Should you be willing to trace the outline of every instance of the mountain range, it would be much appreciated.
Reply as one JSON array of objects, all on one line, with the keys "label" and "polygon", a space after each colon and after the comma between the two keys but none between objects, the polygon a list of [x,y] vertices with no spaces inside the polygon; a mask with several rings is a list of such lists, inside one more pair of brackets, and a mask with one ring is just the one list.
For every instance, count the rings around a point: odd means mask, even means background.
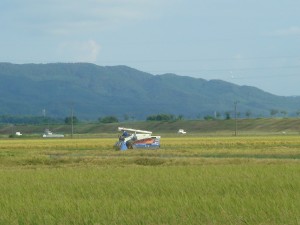
[{"label": "mountain range", "polygon": [[0,63],[0,115],[34,115],[39,116],[43,113],[51,117],[59,117],[64,118],[72,113],[80,119],[91,120],[112,115],[119,118],[144,119],[149,115],[166,114],[181,115],[185,118],[197,118],[207,116],[221,116],[227,113],[234,115],[236,105],[239,116],[262,117],[269,117],[271,111],[295,117],[300,108],[300,97],[287,97],[274,95],[254,87],[246,86],[241,86],[220,80],[207,80],[172,74],[154,75],[125,66],[100,66],[88,63],[61,63],[39,64],[22,64]]}]

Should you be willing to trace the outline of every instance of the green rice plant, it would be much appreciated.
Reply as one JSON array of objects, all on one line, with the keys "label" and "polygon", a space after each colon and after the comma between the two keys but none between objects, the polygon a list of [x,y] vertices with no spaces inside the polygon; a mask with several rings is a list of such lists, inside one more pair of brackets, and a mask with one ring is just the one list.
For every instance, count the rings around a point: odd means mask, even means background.
[{"label": "green rice plant", "polygon": [[0,198],[0,224],[7,224],[200,224],[299,224],[300,206],[299,200],[300,176],[299,166],[295,164],[289,165],[263,165],[250,164],[244,165],[177,166],[165,167],[141,166],[99,168],[95,167],[28,170],[16,170],[0,171],[1,182],[0,189],[2,194]]},{"label": "green rice plant", "polygon": [[49,140],[40,139],[24,140],[2,140],[0,144],[0,224],[195,224],[300,224],[300,166],[299,162],[300,142],[297,136],[279,136],[277,137],[203,137],[166,138],[162,139],[162,148],[158,150],[139,150],[115,151],[112,147],[115,139],[71,139]]}]

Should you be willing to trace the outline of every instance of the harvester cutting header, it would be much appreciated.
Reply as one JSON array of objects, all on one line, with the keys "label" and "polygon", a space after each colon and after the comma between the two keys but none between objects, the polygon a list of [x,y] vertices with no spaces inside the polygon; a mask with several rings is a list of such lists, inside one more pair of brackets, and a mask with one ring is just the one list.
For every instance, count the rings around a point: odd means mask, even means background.
[{"label": "harvester cutting header", "polygon": [[152,132],[151,131],[147,131],[128,128],[118,127],[118,131],[120,131],[123,133],[119,136],[119,140],[120,141],[116,142],[115,147],[120,150],[134,149],[138,148],[143,149],[156,149],[160,147],[160,136],[152,136]]}]

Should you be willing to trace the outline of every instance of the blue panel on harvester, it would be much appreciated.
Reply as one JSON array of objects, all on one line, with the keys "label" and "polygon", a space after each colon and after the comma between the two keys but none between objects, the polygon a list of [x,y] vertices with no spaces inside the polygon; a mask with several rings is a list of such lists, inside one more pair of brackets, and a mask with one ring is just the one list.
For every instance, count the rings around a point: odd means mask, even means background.
[{"label": "blue panel on harvester", "polygon": [[121,143],[121,147],[120,150],[127,150],[128,149],[125,142],[124,141]]}]

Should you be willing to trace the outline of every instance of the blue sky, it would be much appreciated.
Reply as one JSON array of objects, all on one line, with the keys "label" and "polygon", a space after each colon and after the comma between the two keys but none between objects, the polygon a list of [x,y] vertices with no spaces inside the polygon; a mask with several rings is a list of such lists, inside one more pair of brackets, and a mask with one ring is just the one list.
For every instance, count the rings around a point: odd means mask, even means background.
[{"label": "blue sky", "polygon": [[219,79],[241,85],[255,86],[265,91],[278,95],[300,95],[300,0],[275,1],[271,0],[63,0],[0,0],[0,7],[0,58],[0,62],[25,63],[82,62],[88,62],[103,66],[108,65],[126,65],[142,71],[157,74],[172,73],[206,79]]}]

